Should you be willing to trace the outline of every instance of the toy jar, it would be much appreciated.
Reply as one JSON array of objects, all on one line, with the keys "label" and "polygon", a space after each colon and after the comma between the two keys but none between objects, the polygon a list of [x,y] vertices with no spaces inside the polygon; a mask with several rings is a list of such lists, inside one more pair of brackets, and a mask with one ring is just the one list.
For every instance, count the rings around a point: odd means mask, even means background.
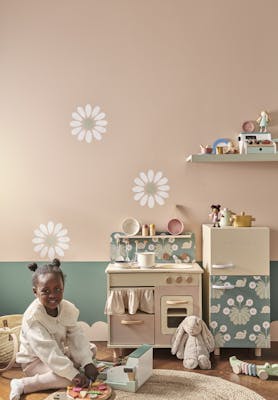
[{"label": "toy jar", "polygon": [[231,226],[232,224],[232,215],[234,215],[234,213],[230,210],[228,208],[224,208],[224,209],[220,211],[220,219],[219,224],[220,222],[220,227]]}]

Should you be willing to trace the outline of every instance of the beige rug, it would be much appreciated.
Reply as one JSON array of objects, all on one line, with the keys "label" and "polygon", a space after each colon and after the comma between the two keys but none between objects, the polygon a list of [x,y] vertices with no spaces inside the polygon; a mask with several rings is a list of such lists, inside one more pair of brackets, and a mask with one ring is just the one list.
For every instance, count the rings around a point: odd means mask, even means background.
[{"label": "beige rug", "polygon": [[[114,390],[110,399],[115,400],[199,400],[264,400],[264,398],[252,391],[244,387],[222,379],[202,374],[183,371],[169,370],[154,370],[153,376],[135,393],[131,393],[118,390]],[[53,400],[53,394],[44,399],[47,400]],[[255,377],[253,379],[259,379]]]}]

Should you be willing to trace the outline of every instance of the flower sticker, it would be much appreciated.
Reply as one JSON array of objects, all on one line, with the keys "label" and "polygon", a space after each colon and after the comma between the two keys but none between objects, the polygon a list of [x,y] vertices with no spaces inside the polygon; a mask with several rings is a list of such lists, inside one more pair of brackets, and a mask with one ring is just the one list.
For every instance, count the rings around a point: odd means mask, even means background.
[{"label": "flower sticker", "polygon": [[63,227],[61,223],[55,225],[51,220],[46,224],[40,224],[39,228],[34,230],[35,237],[31,240],[35,244],[34,251],[40,253],[40,258],[48,257],[51,261],[56,255],[62,257],[64,256],[64,250],[67,250],[69,247],[69,243],[70,239],[67,235],[68,231]]},{"label": "flower sticker", "polygon": [[78,106],[76,111],[71,114],[73,119],[70,124],[72,131],[72,135],[77,136],[78,141],[82,141],[85,139],[86,143],[91,143],[93,138],[99,141],[102,139],[102,135],[106,132],[107,121],[104,119],[106,115],[105,113],[100,111],[100,107],[96,106],[92,107],[89,103],[84,107]]},{"label": "flower sticker", "polygon": [[140,171],[139,177],[135,178],[133,182],[137,185],[132,188],[132,190],[135,194],[134,196],[134,200],[139,201],[141,206],[147,205],[150,209],[154,207],[156,203],[160,205],[164,205],[165,199],[169,197],[168,190],[169,192],[170,186],[166,183],[168,183],[168,178],[164,177],[161,171],[154,173],[154,171],[150,169],[145,173]]}]

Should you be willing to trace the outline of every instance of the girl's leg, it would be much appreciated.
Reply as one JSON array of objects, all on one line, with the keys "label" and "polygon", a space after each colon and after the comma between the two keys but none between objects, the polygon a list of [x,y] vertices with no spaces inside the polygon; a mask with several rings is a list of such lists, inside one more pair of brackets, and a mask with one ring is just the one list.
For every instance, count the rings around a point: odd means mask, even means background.
[{"label": "girl's leg", "polygon": [[61,377],[56,374],[44,364],[40,360],[36,360],[23,368],[23,372],[28,376],[20,379],[15,379],[11,381],[11,387],[10,400],[16,400],[20,399],[20,395],[24,393],[30,393],[42,390],[53,389],[65,388],[72,383],[68,379]]},{"label": "girl's leg", "polygon": [[24,393],[29,393],[42,390],[63,388],[67,387],[71,383],[68,379],[61,377],[53,372],[51,369],[39,360],[37,360],[24,367],[23,371],[27,377],[22,379],[24,386]]}]

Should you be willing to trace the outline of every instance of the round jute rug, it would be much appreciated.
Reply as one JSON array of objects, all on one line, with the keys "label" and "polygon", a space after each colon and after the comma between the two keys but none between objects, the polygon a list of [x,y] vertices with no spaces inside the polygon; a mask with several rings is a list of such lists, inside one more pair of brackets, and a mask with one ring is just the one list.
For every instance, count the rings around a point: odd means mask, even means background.
[{"label": "round jute rug", "polygon": [[[153,376],[135,393],[118,390],[113,390],[113,394],[109,399],[114,400],[198,400],[266,400],[253,391],[237,384],[232,383],[223,379],[202,374],[184,371],[168,370],[153,370]],[[53,400],[53,393],[44,400]]]},{"label": "round jute rug", "polygon": [[143,400],[184,400],[228,400],[265,400],[260,395],[244,387],[227,381],[221,378],[200,374],[193,372],[166,370],[157,369],[153,371],[153,376],[134,394],[116,390],[114,395],[114,399]]}]

